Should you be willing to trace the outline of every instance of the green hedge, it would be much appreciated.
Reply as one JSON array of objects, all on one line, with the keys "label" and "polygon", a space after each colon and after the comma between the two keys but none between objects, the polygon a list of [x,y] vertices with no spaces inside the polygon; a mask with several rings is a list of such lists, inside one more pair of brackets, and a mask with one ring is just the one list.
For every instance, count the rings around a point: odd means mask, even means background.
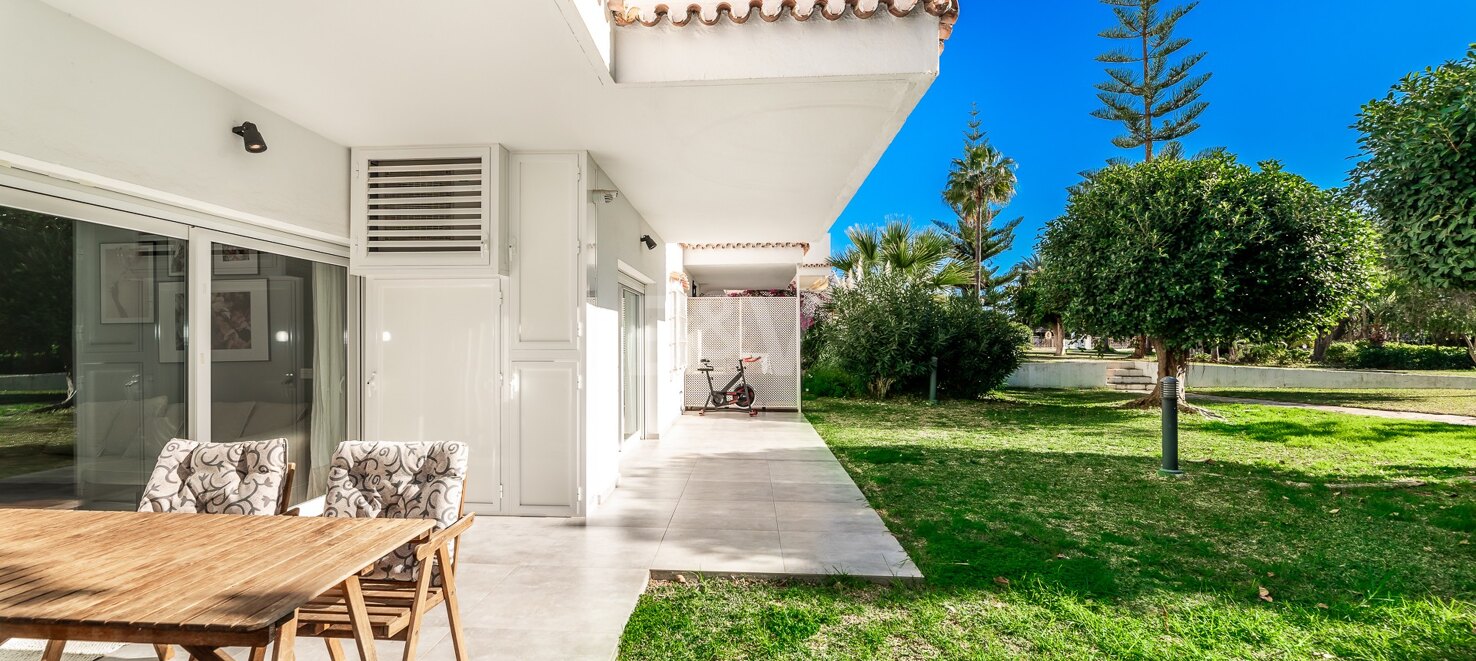
[{"label": "green hedge", "polygon": [[1462,348],[1427,345],[1415,345],[1391,342],[1376,347],[1365,341],[1354,343],[1335,343],[1329,347],[1325,357],[1325,363],[1332,366],[1361,369],[1416,370],[1459,370],[1476,368],[1466,351]]}]

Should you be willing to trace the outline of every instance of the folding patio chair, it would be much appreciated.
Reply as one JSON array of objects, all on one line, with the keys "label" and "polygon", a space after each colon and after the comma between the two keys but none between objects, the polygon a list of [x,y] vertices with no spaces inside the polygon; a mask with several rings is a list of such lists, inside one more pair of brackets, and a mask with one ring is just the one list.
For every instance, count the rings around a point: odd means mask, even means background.
[{"label": "folding patio chair", "polygon": [[[457,660],[467,660],[455,587],[456,541],[471,525],[475,515],[464,514],[464,487],[468,453],[467,445],[459,442],[348,442],[338,445],[330,466],[324,516],[355,518],[424,518],[436,521],[432,533],[386,556],[362,573],[360,582],[373,639],[403,641],[403,660],[413,661],[423,618],[436,607],[444,603]],[[333,661],[345,659],[339,638],[355,638],[342,588],[324,594],[298,611],[298,636],[323,637]],[[373,643],[355,640],[360,646]]]}]

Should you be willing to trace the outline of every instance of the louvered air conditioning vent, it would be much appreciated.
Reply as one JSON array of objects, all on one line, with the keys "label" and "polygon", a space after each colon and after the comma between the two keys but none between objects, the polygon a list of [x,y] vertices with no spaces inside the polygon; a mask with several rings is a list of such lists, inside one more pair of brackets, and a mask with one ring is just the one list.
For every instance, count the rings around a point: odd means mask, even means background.
[{"label": "louvered air conditioning vent", "polygon": [[354,225],[355,255],[360,267],[394,266],[409,267],[468,266],[490,265],[493,251],[491,243],[497,218],[495,199],[498,166],[489,148],[453,148],[439,149],[356,150],[355,155],[355,212]]}]

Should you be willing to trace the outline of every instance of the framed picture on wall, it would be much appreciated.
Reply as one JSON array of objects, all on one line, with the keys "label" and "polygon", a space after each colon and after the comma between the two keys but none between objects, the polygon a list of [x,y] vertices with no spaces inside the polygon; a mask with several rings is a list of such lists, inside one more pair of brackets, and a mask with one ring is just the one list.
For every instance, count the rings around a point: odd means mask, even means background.
[{"label": "framed picture on wall", "polygon": [[269,361],[268,285],[265,279],[213,281],[210,305],[210,326],[208,330],[211,343],[213,361]]},{"label": "framed picture on wall", "polygon": [[259,255],[258,251],[222,244],[214,244],[212,252],[212,259],[213,273],[217,275],[257,275],[259,271]]},{"label": "framed picture on wall", "polygon": [[158,291],[160,321],[159,344],[160,363],[180,363],[185,361],[187,345],[186,338],[186,322],[188,315],[186,282],[167,282],[159,284]]},{"label": "framed picture on wall", "polygon": [[99,243],[100,285],[100,323],[105,324],[127,324],[150,323],[154,322],[155,282],[154,259],[155,249],[152,243],[129,242],[125,243]]},{"label": "framed picture on wall", "polygon": [[187,275],[187,245],[185,241],[177,239],[170,239],[167,244],[166,256],[167,264],[167,274],[172,277],[182,277]]},{"label": "framed picture on wall", "polygon": [[[212,349],[212,362],[269,361],[268,281],[264,279],[213,281],[210,305],[210,325],[208,331]],[[185,283],[162,283],[158,289],[161,302],[160,362],[168,363],[185,361],[188,311]]]}]

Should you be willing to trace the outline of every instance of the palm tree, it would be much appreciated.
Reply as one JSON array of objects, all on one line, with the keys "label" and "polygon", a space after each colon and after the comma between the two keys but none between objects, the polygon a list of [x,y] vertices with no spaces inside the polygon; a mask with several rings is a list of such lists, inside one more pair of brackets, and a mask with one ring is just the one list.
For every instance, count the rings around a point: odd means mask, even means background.
[{"label": "palm tree", "polygon": [[973,110],[965,137],[965,147],[963,156],[953,159],[943,197],[958,215],[961,235],[966,225],[972,235],[973,285],[975,296],[983,295],[985,242],[990,236],[989,228],[998,211],[996,207],[1009,202],[1016,190],[1016,162],[992,146],[978,127],[977,110]]},{"label": "palm tree", "polygon": [[965,268],[952,259],[953,243],[949,237],[935,230],[915,230],[905,218],[889,218],[882,228],[858,225],[847,229],[846,233],[852,245],[839,255],[829,259],[829,265],[843,272],[847,279],[856,280],[880,271],[900,272],[928,280],[931,284],[940,288],[967,285],[970,277]]}]

